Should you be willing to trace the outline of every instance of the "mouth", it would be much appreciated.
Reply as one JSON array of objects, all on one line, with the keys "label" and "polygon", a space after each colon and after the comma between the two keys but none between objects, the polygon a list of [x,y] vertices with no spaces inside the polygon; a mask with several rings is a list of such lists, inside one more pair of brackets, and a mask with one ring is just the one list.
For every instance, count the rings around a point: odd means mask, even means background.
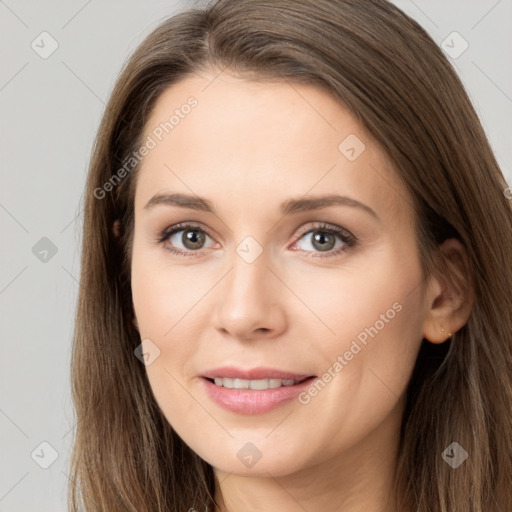
[{"label": "mouth", "polygon": [[262,391],[260,390],[274,389],[284,387],[294,386],[314,376],[308,376],[298,379],[279,379],[269,378],[248,380],[250,379],[219,377],[213,378],[203,377],[216,386],[232,389],[248,390]]},{"label": "mouth", "polygon": [[297,374],[275,370],[256,369],[244,372],[233,368],[225,368],[208,372],[199,377],[203,383],[207,396],[220,407],[229,411],[239,414],[248,415],[263,414],[292,401],[305,391],[312,382],[317,378],[315,375]]}]

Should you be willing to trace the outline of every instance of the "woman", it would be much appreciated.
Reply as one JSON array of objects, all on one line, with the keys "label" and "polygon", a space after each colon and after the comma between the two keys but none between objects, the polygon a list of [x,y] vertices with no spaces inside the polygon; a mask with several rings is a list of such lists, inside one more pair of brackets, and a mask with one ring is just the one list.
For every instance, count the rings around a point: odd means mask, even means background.
[{"label": "woman", "polygon": [[512,301],[512,214],[504,180],[481,125],[460,80],[437,45],[418,24],[387,1],[319,0],[220,0],[202,9],[192,9],[163,22],[136,50],[116,82],[98,133],[86,186],[81,282],[72,361],[72,387],[78,420],[70,483],[71,508],[77,511],[81,500],[88,511],[214,511],[294,510],[445,512],[512,510]]}]

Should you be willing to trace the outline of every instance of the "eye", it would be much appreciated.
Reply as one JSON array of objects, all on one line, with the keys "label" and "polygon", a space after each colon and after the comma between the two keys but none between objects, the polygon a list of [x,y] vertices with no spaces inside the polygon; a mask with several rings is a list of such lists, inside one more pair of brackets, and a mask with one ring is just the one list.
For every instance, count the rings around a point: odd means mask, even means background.
[{"label": "eye", "polygon": [[[160,235],[158,241],[163,244],[167,241],[170,241],[170,245],[164,247],[174,254],[185,256],[193,256],[193,253],[203,248],[206,238],[211,238],[205,230],[196,225],[183,223],[184,224],[177,224],[163,231]],[[176,244],[180,244],[184,245],[184,249],[176,248]]]},{"label": "eye", "polygon": [[[298,233],[301,237],[299,241],[303,239],[309,240],[309,244],[304,245],[314,248],[311,257],[333,257],[356,246],[357,241],[356,237],[346,230],[342,228],[321,223],[305,232],[302,230]],[[325,255],[321,254],[314,254],[314,252],[329,253]],[[306,248],[301,250],[311,251]],[[337,246],[337,241],[341,242]]]}]

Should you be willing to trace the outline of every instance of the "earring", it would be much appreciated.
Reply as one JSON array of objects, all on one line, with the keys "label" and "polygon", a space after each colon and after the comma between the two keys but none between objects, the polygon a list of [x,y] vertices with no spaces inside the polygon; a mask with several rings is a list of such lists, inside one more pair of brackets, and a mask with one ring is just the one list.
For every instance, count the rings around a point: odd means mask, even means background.
[{"label": "earring", "polygon": [[[452,334],[453,333],[449,332],[447,334],[449,339],[452,335]],[[446,334],[446,332],[444,328],[441,328],[441,331],[444,333],[442,334]]]}]

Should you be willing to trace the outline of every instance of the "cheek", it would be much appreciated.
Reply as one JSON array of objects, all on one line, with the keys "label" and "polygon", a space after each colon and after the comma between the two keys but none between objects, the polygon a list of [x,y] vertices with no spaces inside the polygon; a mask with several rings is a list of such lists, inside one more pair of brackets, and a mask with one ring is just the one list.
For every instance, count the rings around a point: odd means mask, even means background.
[{"label": "cheek", "polygon": [[315,351],[310,353],[319,368],[318,379],[301,398],[305,414],[311,418],[325,418],[325,411],[329,411],[329,421],[319,422],[316,428],[321,443],[326,443],[325,448],[334,446],[346,448],[354,444],[388,417],[406,390],[416,359],[421,342],[421,289],[418,285],[421,275],[419,267],[411,266],[398,268],[397,260],[390,260],[388,266],[383,258],[381,267],[373,267],[373,271],[362,274],[356,271],[325,282],[323,288],[308,292],[308,306],[321,317],[322,322],[310,322],[322,336],[315,336],[315,329],[307,328],[307,338],[314,341]]},{"label": "cheek", "polygon": [[[408,260],[393,251],[380,254],[371,261],[359,262],[340,271],[332,270],[328,279],[326,268],[296,282],[296,294],[306,298],[308,309],[315,314],[297,322],[302,323],[307,339],[314,343],[316,364],[323,373],[322,381],[336,382],[332,387],[343,394],[348,392],[371,405],[372,396],[392,400],[403,393],[412,372],[422,338],[421,266],[409,255]],[[312,287],[311,282],[316,282],[318,286]]]},{"label": "cheek", "polygon": [[[364,344],[365,340],[378,336],[382,338],[384,333],[388,332],[392,338],[404,329],[410,333],[412,324],[419,322],[421,307],[419,294],[421,279],[421,268],[411,255],[404,257],[393,249],[373,253],[368,257],[356,258],[340,264],[339,268],[311,268],[307,271],[288,274],[284,279],[294,283],[294,292],[304,303],[311,314],[305,310],[304,319],[296,319],[300,323],[307,324],[313,339],[322,338],[321,345],[335,351],[349,347],[350,341],[357,338]],[[404,339],[410,339],[404,331]]]},{"label": "cheek", "polygon": [[153,352],[151,363],[146,365],[146,371],[152,390],[159,405],[165,414],[172,414],[181,401],[183,391],[178,381],[182,382],[181,370],[193,356],[193,345],[182,336],[189,326],[190,317],[186,313],[192,306],[194,292],[190,292],[190,301],[185,290],[189,290],[180,279],[180,270],[162,269],[161,261],[158,266],[149,252],[137,251],[137,247],[134,243],[131,278],[132,295],[140,336],[144,351]]},{"label": "cheek", "polygon": [[147,374],[157,400],[168,402],[162,408],[165,413],[170,412],[183,400],[190,400],[190,395],[185,394],[181,385],[188,386],[196,376],[197,369],[194,365],[201,335],[210,324],[212,302],[210,293],[219,277],[219,270],[215,271],[207,263],[187,264],[179,264],[169,256],[164,248],[145,247],[146,242],[136,234],[133,247],[131,274],[131,291],[141,340],[150,339],[156,346],[159,354],[152,364],[146,366]]},{"label": "cheek", "polygon": [[179,266],[172,266],[165,264],[165,258],[164,249],[152,250],[144,250],[134,245],[131,275],[132,295],[141,337],[154,338],[171,338],[176,330],[180,328],[180,319],[186,317],[187,313],[200,298],[201,291],[193,279],[194,273]]},{"label": "cheek", "polygon": [[[181,286],[169,286],[167,277],[163,278],[162,274],[149,271],[137,274],[137,266],[134,267],[136,277],[132,282],[132,291],[143,350],[147,346],[155,354],[150,364],[146,364],[145,369],[152,392],[159,407],[169,423],[174,426],[191,406],[191,396],[185,389],[188,385],[183,376],[183,372],[193,358],[195,348],[186,336],[189,317],[186,312],[190,307],[185,307]],[[189,425],[195,422],[197,418],[193,415],[187,419]]]}]

